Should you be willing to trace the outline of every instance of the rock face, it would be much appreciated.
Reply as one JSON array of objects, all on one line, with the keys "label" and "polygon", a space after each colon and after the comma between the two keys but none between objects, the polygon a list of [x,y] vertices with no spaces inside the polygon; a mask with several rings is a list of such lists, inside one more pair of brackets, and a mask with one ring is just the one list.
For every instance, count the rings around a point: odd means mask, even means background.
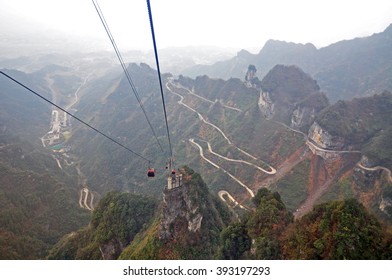
[{"label": "rock face", "polygon": [[306,123],[308,123],[315,118],[315,108],[304,107],[298,106],[293,112],[291,118],[291,122],[290,126],[296,129],[300,128]]},{"label": "rock face", "polygon": [[163,198],[162,217],[160,227],[160,240],[172,240],[178,237],[178,235],[184,231],[193,232],[199,232],[203,220],[198,201],[194,198],[190,197],[189,189],[190,185],[183,185],[183,186],[169,190],[167,188],[164,192]]},{"label": "rock face", "polygon": [[260,86],[260,82],[256,75],[257,70],[255,66],[253,65],[249,65],[248,68],[247,72],[245,76],[245,85],[249,88],[254,87],[252,88],[256,88]]},{"label": "rock face", "polygon": [[345,144],[344,138],[339,137],[337,136],[333,136],[330,134],[325,130],[316,122],[314,122],[310,128],[308,134],[309,139],[317,145],[318,147],[329,150],[342,150]]},{"label": "rock face", "polygon": [[273,119],[299,130],[307,131],[310,126],[313,122],[318,112],[319,112],[328,105],[328,101],[325,95],[321,93],[316,81],[297,67],[291,66],[277,65],[265,76],[260,85],[260,95],[258,104],[261,111],[267,119]]},{"label": "rock face", "polygon": [[260,109],[266,119],[272,119],[272,116],[273,118],[275,112],[274,109],[274,104],[271,99],[270,96],[271,95],[267,92],[260,91],[260,95],[258,103]]},{"label": "rock face", "polygon": [[[158,230],[158,238],[161,245],[159,252],[171,251],[174,258],[211,258],[214,250],[218,246],[220,231],[227,225],[231,218],[227,208],[217,197],[211,195],[206,184],[205,184],[200,175],[189,168],[185,167],[181,171],[183,182],[180,186],[171,189],[167,188],[164,191]],[[159,257],[162,258],[162,253]]]}]

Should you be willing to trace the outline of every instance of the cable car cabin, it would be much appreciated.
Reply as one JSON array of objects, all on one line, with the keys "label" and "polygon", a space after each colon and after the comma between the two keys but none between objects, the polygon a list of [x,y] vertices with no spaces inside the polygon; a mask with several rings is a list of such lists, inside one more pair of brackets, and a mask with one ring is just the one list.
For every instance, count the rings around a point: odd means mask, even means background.
[{"label": "cable car cabin", "polygon": [[154,168],[149,168],[147,174],[148,177],[155,177],[155,172]]},{"label": "cable car cabin", "polygon": [[171,172],[172,175],[175,175],[176,173],[177,172],[173,169]]}]

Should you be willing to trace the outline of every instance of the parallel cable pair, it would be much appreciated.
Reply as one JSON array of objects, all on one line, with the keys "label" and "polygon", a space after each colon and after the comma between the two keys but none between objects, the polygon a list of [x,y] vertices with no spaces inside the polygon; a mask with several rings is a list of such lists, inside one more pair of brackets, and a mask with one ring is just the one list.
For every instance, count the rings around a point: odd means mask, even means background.
[{"label": "parallel cable pair", "polygon": [[[149,120],[136,90],[136,89],[128,72],[124,62],[113,37],[111,33],[108,25],[97,1],[98,0],[92,0],[95,8],[107,33],[122,67],[130,85],[140,105],[154,135],[162,151],[164,151]],[[150,24],[154,50],[156,64],[162,102],[165,121],[167,135],[168,139],[170,155],[170,159],[173,159],[173,154],[171,140],[168,123],[167,116],[166,106],[163,92],[163,88],[160,68],[158,55],[155,34],[152,14],[150,1],[147,0],[147,5]]]},{"label": "parallel cable pair", "polygon": [[118,59],[121,65],[130,86],[141,108],[146,119],[155,138],[162,152],[164,152],[164,150],[160,142],[159,141],[154,129],[148,117],[145,109],[142,103],[136,88],[134,84],[126,66],[112,34],[107,23],[100,7],[97,1],[96,0],[92,0],[92,1],[97,12],[103,25],[108,36],[114,49]]},{"label": "parallel cable pair", "polygon": [[[140,106],[151,129],[156,140],[162,151],[164,151],[161,145],[153,128],[142,103],[139,96],[135,86],[127,69],[113,37],[97,1],[96,0],[92,0],[95,8],[107,33],[122,67],[128,81]],[[144,160],[150,163],[152,161],[127,147],[111,137],[81,119],[48,99],[4,72],[0,70],[0,74],[1,74],[9,79],[55,107],[66,113],[75,119],[109,140]],[[154,48],[155,58],[157,66],[157,70],[163,107],[164,114],[167,134],[169,144],[170,152],[170,161],[172,161],[173,155],[168,123],[167,119],[167,115],[162,83],[160,68],[157,49],[152,15],[150,2],[151,1],[147,0],[147,5]]]}]

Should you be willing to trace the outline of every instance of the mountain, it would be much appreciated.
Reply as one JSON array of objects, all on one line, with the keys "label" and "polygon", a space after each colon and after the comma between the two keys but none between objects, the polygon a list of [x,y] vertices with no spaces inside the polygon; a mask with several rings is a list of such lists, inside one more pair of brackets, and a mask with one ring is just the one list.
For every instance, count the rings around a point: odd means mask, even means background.
[{"label": "mountain", "polygon": [[260,84],[261,90],[259,101],[259,105],[267,119],[271,119],[282,122],[292,127],[306,132],[313,122],[316,115],[328,105],[328,100],[325,94],[321,93],[318,85],[316,81],[306,74],[300,69],[294,66],[290,66],[276,65],[263,79]]},{"label": "mountain", "polygon": [[[165,75],[166,99],[173,146],[176,156],[176,164],[188,164],[204,177],[211,190],[217,193],[227,192],[249,207],[251,195],[263,186],[279,192],[287,208],[299,216],[311,210],[314,204],[329,197],[334,199],[356,197],[380,217],[390,221],[388,191],[389,179],[381,172],[374,172],[372,183],[367,183],[361,172],[369,173],[373,171],[357,167],[359,162],[368,159],[366,168],[375,168],[378,164],[388,169],[388,148],[383,152],[389,130],[389,98],[387,93],[370,97],[328,105],[328,100],[320,90],[318,83],[298,67],[278,65],[273,68],[259,84],[260,89],[239,79],[212,79],[207,76],[199,76],[195,80],[181,75],[177,79]],[[109,185],[117,190],[151,194],[159,198],[164,176],[165,157],[153,155],[161,153],[158,146],[134,101],[124,80],[116,79],[115,86],[109,93],[105,87],[94,92],[100,96],[106,95],[99,106],[93,103],[85,107],[87,119],[91,117],[94,125],[115,136],[128,146],[149,157],[156,158],[157,176],[151,180],[145,181],[146,164],[141,160],[124,152],[99,136],[80,127],[71,140],[78,144],[76,148],[84,157],[83,169],[95,191],[103,194]],[[129,69],[153,123],[158,130],[158,139],[165,139],[164,122],[157,93],[153,88],[156,72],[146,65],[131,64]],[[272,115],[267,115],[265,102],[275,109]],[[334,130],[329,131],[330,126],[335,129],[339,128],[342,134],[336,134]],[[373,192],[371,196],[364,197],[367,192]],[[370,184],[366,190],[361,185]],[[353,189],[348,190],[348,181]]]},{"label": "mountain", "polygon": [[[275,65],[261,81],[255,76],[257,69],[254,64],[246,65],[243,78],[214,79],[204,75],[193,78],[163,74],[164,94],[173,154],[173,170],[184,175],[182,187],[167,189],[168,179],[169,145],[156,71],[148,65],[131,63],[128,69],[155,133],[155,137],[126,79],[121,72],[105,59],[93,56],[81,62],[76,59],[63,65],[46,65],[30,73],[8,71],[47,97],[56,100],[86,122],[136,153],[128,151],[82,124],[40,101],[8,80],[2,81],[1,125],[1,161],[6,181],[0,185],[3,194],[5,217],[12,217],[13,213],[26,213],[26,220],[20,216],[4,221],[7,227],[6,237],[17,233],[13,248],[7,247],[7,238],[1,245],[6,258],[44,258],[50,250],[50,258],[208,258],[281,258],[285,251],[281,244],[286,227],[310,213],[317,204],[356,199],[372,214],[389,226],[392,220],[391,176],[389,156],[391,93],[381,91],[377,95],[329,104],[317,81],[297,66]],[[50,242],[19,252],[20,239],[32,237],[19,228],[13,232],[16,220],[40,229],[34,237],[49,238]],[[156,176],[148,179],[146,174],[149,167],[155,168]],[[269,212],[280,219],[262,220]],[[40,228],[41,217],[52,222]],[[131,217],[140,210],[144,219]],[[18,202],[24,195],[28,195],[25,203]],[[237,221],[225,230],[231,219]],[[206,249],[199,242],[211,244]],[[272,193],[261,191],[265,187]],[[191,168],[176,169],[185,165]]]},{"label": "mountain", "polygon": [[[88,210],[81,211],[78,204],[79,194],[78,180],[69,169],[59,169],[53,154],[42,146],[41,137],[49,130],[50,114],[50,106],[44,103],[27,91],[1,76],[0,81],[0,186],[0,259],[44,259],[51,247],[65,234],[79,228],[87,223],[89,219]],[[6,71],[10,75],[23,81],[31,87],[40,89],[43,94],[48,96],[47,91],[43,90],[43,77],[38,73],[28,74],[16,71]]]},{"label": "mountain", "polygon": [[253,199],[254,206],[248,210],[241,220],[233,220],[226,207],[210,194],[200,176],[187,167],[181,171],[183,180],[173,188],[164,190],[164,198],[160,206],[156,208],[151,200],[133,194],[111,192],[106,195],[94,211],[91,223],[88,227],[65,236],[51,251],[49,259],[134,259],[213,259],[356,259],[391,259],[392,236],[380,222],[367,211],[365,207],[354,199],[335,201],[318,205],[309,213],[303,217],[294,221],[292,213],[288,211],[279,194],[262,188]]},{"label": "mountain", "polygon": [[163,192],[163,200],[158,208],[154,207],[155,202],[149,198],[125,193],[110,192],[103,197],[98,206],[94,211],[90,225],[85,228],[64,237],[52,250],[49,259],[114,259],[118,258],[123,259],[211,259],[214,255],[218,245],[220,231],[229,223],[231,215],[225,205],[215,197],[210,194],[208,188],[200,176],[186,166],[181,170],[181,175],[177,177],[178,183],[165,188]]},{"label": "mountain", "polygon": [[[309,134],[311,139],[321,146],[326,148],[330,148],[329,143],[322,143],[323,139],[317,140],[316,125],[320,126],[325,133],[331,135],[332,138],[341,139],[341,143],[333,143],[335,149],[360,149],[370,140],[376,136],[384,138],[383,134],[388,133],[392,120],[391,114],[392,112],[392,94],[386,91],[380,94],[377,94],[371,97],[361,98],[356,98],[350,101],[340,101],[329,107],[318,115],[315,120],[314,128],[310,129]],[[382,162],[391,168],[392,166],[390,162]]]},{"label": "mountain", "polygon": [[[386,139],[390,134],[391,127],[392,93],[384,92],[370,97],[353,99],[352,101],[340,101],[321,112],[309,130],[308,136],[311,141],[323,149],[317,154],[323,158],[325,162],[336,162],[340,158],[346,157],[351,154],[355,159],[355,153],[357,159],[347,166],[343,169],[345,173],[340,175],[336,182],[332,184],[323,201],[340,197],[355,197],[380,217],[387,220],[391,220],[391,209],[392,201],[389,190],[392,182],[390,171],[392,167],[390,159],[390,141]],[[335,155],[335,159],[331,159],[328,150],[341,150],[340,155]],[[336,168],[336,163],[329,168]]]},{"label": "mountain", "polygon": [[384,228],[372,215],[368,213],[364,206],[360,204],[354,199],[335,201],[319,205],[311,212],[290,226],[282,236],[280,240],[282,245],[282,255],[283,259],[347,259],[362,260],[391,259],[391,235],[385,232]]},{"label": "mountain", "polygon": [[287,210],[278,193],[272,193],[266,189],[261,188],[253,199],[255,209],[248,214],[243,221],[231,225],[224,229],[221,234],[221,246],[219,252],[219,257],[225,259],[281,259],[281,246],[279,237],[289,224],[293,222],[293,215]]},{"label": "mountain", "polygon": [[89,226],[76,232],[72,232],[64,236],[51,250],[48,257],[50,259],[116,259],[125,247],[131,243],[135,236],[150,220],[154,213],[156,202],[150,198],[127,193],[108,192],[100,201],[97,207],[94,211]]},{"label": "mountain", "polygon": [[120,254],[120,259],[212,259],[217,249],[219,242],[219,236],[220,232],[230,221],[231,216],[226,206],[214,196],[209,191],[201,176],[185,166],[181,171],[183,183],[173,189],[165,188],[163,195],[163,201],[161,207],[161,211],[157,216],[154,222],[144,231],[140,233],[133,243]]},{"label": "mountain", "polygon": [[194,77],[207,74],[211,77],[227,79],[233,77],[241,78],[245,75],[248,64],[254,64],[262,76],[278,64],[289,65],[296,65],[315,78],[332,103],[340,99],[348,99],[377,93],[387,90],[392,90],[392,82],[390,77],[392,52],[392,24],[383,31],[368,37],[342,41],[323,48],[317,49],[311,44],[297,44],[281,41],[269,40],[258,54],[251,54],[246,51],[240,51],[234,58],[207,66],[199,65],[183,71],[183,75]]},{"label": "mountain", "polygon": [[220,258],[227,259],[362,259],[391,259],[391,247],[392,237],[378,221],[372,215],[368,213],[364,206],[353,199],[326,203],[319,205],[305,216],[294,221],[292,215],[286,208],[279,195],[280,194],[261,188],[253,200],[256,210],[249,212],[242,222],[233,223],[222,231],[221,237]]}]

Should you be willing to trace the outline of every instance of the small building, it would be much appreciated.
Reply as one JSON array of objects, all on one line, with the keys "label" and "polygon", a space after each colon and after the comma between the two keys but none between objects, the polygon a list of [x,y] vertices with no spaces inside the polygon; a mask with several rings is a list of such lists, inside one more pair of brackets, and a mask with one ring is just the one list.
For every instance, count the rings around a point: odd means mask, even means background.
[{"label": "small building", "polygon": [[167,179],[167,189],[169,190],[177,188],[182,186],[182,174],[178,174],[174,173],[176,174],[170,174]]}]

